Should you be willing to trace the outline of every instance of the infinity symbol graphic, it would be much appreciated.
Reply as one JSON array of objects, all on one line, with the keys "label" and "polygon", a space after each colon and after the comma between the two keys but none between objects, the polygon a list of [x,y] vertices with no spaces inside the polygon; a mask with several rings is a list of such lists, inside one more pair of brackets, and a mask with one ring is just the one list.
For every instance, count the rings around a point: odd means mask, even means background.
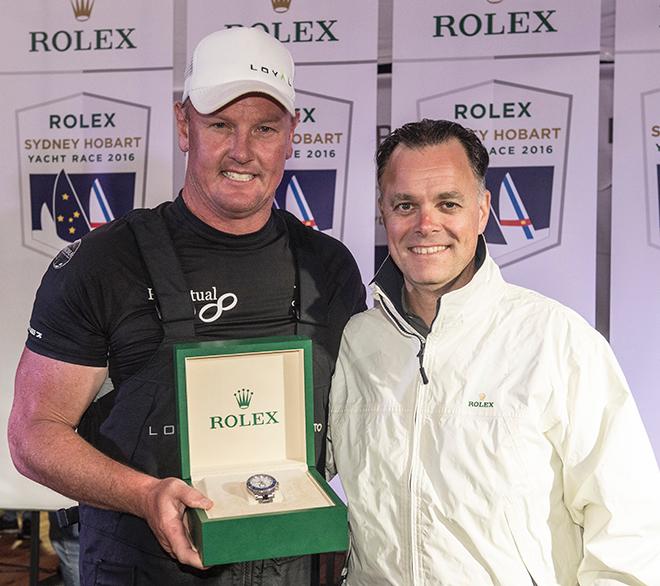
[{"label": "infinity symbol graphic", "polygon": [[[199,313],[200,320],[206,323],[212,322],[216,320],[221,316],[223,312],[233,309],[236,305],[238,301],[237,296],[232,293],[225,293],[216,301],[203,306]],[[213,314],[208,317],[205,317],[206,312],[214,310]]]}]

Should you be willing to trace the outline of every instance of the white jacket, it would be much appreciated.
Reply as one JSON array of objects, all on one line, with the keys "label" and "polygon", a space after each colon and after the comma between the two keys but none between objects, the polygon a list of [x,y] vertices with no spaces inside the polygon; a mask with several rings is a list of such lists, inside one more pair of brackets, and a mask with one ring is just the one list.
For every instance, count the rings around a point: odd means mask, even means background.
[{"label": "white jacket", "polygon": [[368,585],[525,586],[642,584],[660,586],[660,474],[639,414],[618,364],[605,340],[573,311],[534,292],[505,283],[496,264],[488,256],[469,285],[443,296],[421,360],[429,384],[423,384],[418,356],[423,338],[400,317],[400,288],[389,298],[379,284],[375,285],[376,308],[353,317],[345,330],[331,391],[328,474],[339,473],[348,498],[352,546],[348,576],[349,586]]}]

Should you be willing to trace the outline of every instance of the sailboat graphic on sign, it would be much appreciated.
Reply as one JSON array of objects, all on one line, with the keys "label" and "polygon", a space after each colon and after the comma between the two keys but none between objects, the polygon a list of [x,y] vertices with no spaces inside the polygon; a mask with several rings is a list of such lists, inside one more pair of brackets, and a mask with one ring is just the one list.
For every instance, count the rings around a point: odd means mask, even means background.
[{"label": "sailboat graphic on sign", "polygon": [[98,178],[95,178],[90,189],[89,206],[90,225],[92,229],[96,228],[115,219],[112,211],[100,182]]},{"label": "sailboat graphic on sign", "polygon": [[498,223],[504,237],[508,245],[514,245],[518,243],[535,239],[535,228],[517,190],[510,173],[507,172],[500,185],[499,198],[499,214]]},{"label": "sailboat graphic on sign", "polygon": [[54,183],[52,199],[53,218],[55,219],[56,231],[58,237],[65,241],[72,242],[81,237],[91,230],[82,205],[75,188],[68,174],[62,169],[58,174]]},{"label": "sailboat graphic on sign", "polygon": [[319,231],[319,229],[310,207],[295,175],[292,175],[287,186],[286,197],[286,210],[300,219],[302,223]]}]

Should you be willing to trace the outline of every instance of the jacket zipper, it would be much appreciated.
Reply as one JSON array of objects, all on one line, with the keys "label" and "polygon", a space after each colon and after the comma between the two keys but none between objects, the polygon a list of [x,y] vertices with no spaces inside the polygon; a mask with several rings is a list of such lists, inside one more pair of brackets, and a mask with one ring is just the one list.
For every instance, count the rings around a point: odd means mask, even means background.
[{"label": "jacket zipper", "polygon": [[420,459],[418,454],[420,441],[422,421],[421,413],[424,402],[428,379],[423,367],[423,356],[425,345],[422,341],[420,352],[418,356],[420,360],[420,371],[423,383],[418,385],[417,398],[415,405],[413,424],[413,431],[409,487],[410,489],[410,543],[411,567],[412,579],[411,584],[419,585],[423,584],[423,580],[420,571],[418,539],[417,512],[419,507],[417,503],[418,485],[418,477],[417,470]]},{"label": "jacket zipper", "polygon": [[422,577],[420,573],[417,542],[418,542],[416,513],[418,509],[416,495],[417,490],[416,475],[417,466],[415,464],[419,459],[418,454],[421,431],[420,414],[421,407],[429,380],[423,365],[426,342],[417,332],[412,333],[401,324],[395,313],[387,306],[388,298],[383,292],[381,305],[395,325],[404,335],[416,337],[420,343],[420,350],[417,355],[419,362],[419,369],[422,382],[418,386],[413,419],[413,445],[412,449],[409,481],[410,499],[410,560],[411,584],[417,586],[423,584]]},{"label": "jacket zipper", "polygon": [[420,350],[417,356],[419,360],[419,364],[420,374],[424,385],[428,384],[429,380],[426,374],[423,364],[423,360],[426,342],[420,338]]},{"label": "jacket zipper", "polygon": [[419,491],[417,485],[418,479],[416,463],[420,462],[419,453],[421,429],[423,422],[420,414],[423,410],[426,390],[429,382],[423,363],[426,344],[426,340],[420,337],[420,349],[417,355],[419,362],[419,368],[422,384],[418,384],[417,397],[415,404],[413,427],[413,437],[412,458],[410,470],[410,503],[411,509],[410,513],[411,533],[410,537],[412,584],[423,585],[423,577],[420,570],[418,534],[417,512],[419,508],[417,495]]},{"label": "jacket zipper", "polygon": [[[423,359],[426,342],[417,332],[413,333],[409,332],[399,321],[394,312],[383,301],[382,306],[383,308],[395,325],[404,335],[416,337],[420,344],[420,349],[417,355],[419,362],[420,375],[424,384],[427,385],[429,381],[423,365]],[[385,295],[383,293],[383,298],[387,299]]]}]

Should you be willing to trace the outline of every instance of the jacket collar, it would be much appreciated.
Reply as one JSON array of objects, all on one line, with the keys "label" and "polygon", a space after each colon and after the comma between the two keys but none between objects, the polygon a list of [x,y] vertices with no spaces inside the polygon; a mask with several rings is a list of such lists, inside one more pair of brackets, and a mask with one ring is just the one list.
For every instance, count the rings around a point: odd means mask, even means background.
[{"label": "jacket collar", "polygon": [[[434,321],[433,326],[439,321],[450,322],[460,319],[468,319],[471,315],[480,314],[499,300],[504,282],[499,268],[490,256],[483,235],[480,235],[477,243],[476,260],[478,268],[470,282],[458,289],[441,296],[438,312]],[[372,282],[374,286],[374,297],[382,302],[387,302],[397,313],[401,320],[405,321],[401,296],[404,283],[403,275],[389,255],[379,269]]]}]

